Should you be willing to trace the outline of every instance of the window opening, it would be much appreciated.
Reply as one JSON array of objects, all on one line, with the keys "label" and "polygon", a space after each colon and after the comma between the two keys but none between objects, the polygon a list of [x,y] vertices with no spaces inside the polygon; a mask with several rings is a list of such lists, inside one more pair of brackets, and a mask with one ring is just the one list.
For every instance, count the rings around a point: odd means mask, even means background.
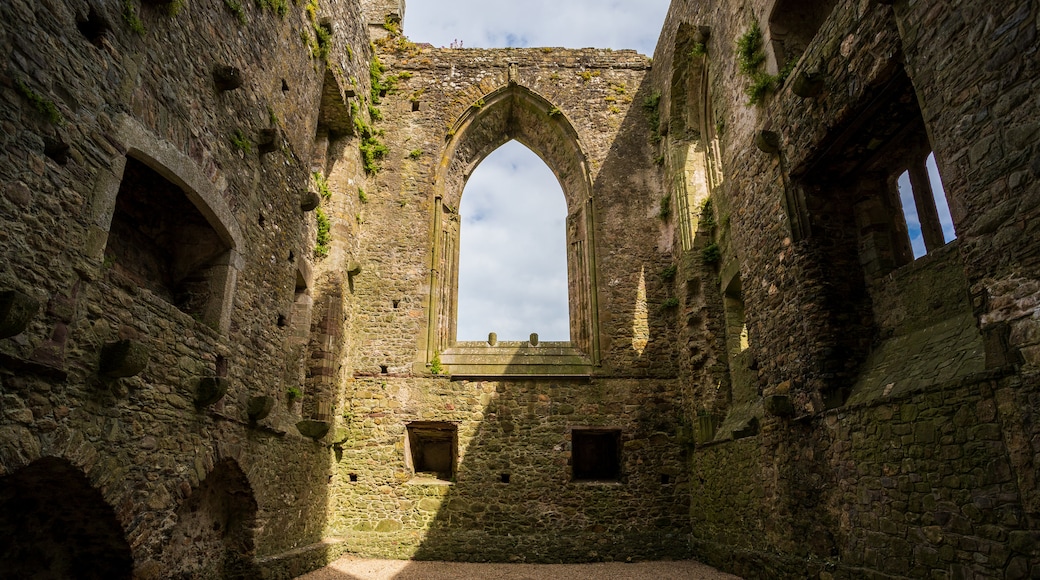
[{"label": "window opening", "polygon": [[943,234],[944,242],[949,243],[956,239],[956,234],[947,195],[939,173],[938,167],[935,158],[934,152],[930,152],[926,159],[925,164],[933,198],[936,206],[939,220],[940,228]]},{"label": "window opening", "polygon": [[479,165],[467,182],[460,206],[461,220],[459,254],[457,340],[482,341],[493,331],[502,340],[525,340],[532,332],[549,341],[565,341],[570,339],[565,219],[567,210],[562,190],[556,177],[540,158],[518,142],[512,141],[496,150]]},{"label": "window opening", "polygon": [[128,156],[118,192],[105,252],[105,262],[115,270],[184,312],[214,326],[219,323],[230,246],[226,244],[181,188],[138,160]]},{"label": "window opening", "polygon": [[572,464],[574,481],[617,481],[620,475],[621,430],[613,429],[573,429],[572,434]]},{"label": "window opening", "polygon": [[915,260],[955,239],[956,235],[946,195],[938,171],[933,152],[929,152],[925,158],[913,164],[899,175],[896,181],[896,185],[913,256]]},{"label": "window opening", "polygon": [[407,425],[407,462],[417,478],[427,479],[452,480],[455,475],[455,466],[457,455],[457,428],[455,424],[444,422],[414,422]]}]

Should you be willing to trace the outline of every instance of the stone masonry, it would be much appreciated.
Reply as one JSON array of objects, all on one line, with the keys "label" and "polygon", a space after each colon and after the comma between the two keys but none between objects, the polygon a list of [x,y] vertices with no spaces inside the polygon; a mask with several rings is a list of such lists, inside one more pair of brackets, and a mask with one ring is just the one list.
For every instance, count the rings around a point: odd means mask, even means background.
[{"label": "stone masonry", "polygon": [[[0,569],[18,577],[178,578],[290,578],[343,555],[467,561],[578,562],[694,558],[743,576],[761,578],[1034,578],[1040,576],[1040,244],[1040,73],[1037,55],[1040,7],[1027,0],[725,0],[672,2],[653,58],[623,50],[434,48],[403,36],[401,0],[223,0],[8,0],[0,9],[0,440]],[[558,177],[565,197],[571,338],[565,342],[456,342],[459,201],[468,176],[487,155],[513,138],[537,153]],[[957,238],[945,240],[925,161],[933,153]],[[912,253],[916,219],[926,247]]]}]

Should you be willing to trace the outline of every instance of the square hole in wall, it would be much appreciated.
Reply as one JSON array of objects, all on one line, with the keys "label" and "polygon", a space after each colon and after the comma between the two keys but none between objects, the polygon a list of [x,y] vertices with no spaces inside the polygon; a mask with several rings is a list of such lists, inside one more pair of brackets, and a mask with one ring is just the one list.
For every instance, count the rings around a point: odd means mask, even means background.
[{"label": "square hole in wall", "polygon": [[407,425],[407,463],[418,478],[433,478],[446,481],[454,478],[457,453],[457,425],[446,422],[414,422]]},{"label": "square hole in wall", "polygon": [[621,433],[620,429],[598,429],[574,428],[572,432],[572,473],[574,481],[618,481],[620,474]]}]

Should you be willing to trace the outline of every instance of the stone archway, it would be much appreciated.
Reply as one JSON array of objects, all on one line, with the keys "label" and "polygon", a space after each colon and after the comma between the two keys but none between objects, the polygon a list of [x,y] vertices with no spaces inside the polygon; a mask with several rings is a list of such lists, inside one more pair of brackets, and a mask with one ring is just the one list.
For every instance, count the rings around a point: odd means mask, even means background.
[{"label": "stone archway", "polygon": [[433,255],[428,329],[423,350],[428,362],[435,354],[454,345],[456,327],[459,226],[457,210],[466,181],[478,165],[492,152],[510,140],[516,140],[538,155],[555,174],[561,185],[567,204],[567,260],[571,342],[567,344],[593,363],[599,359],[599,337],[592,190],[588,159],[578,134],[562,111],[541,95],[519,84],[510,84],[487,94],[460,116],[449,132],[450,138],[435,175],[434,232]]},{"label": "stone archway", "polygon": [[131,577],[133,562],[131,551],[114,511],[81,471],[66,460],[54,457],[44,457],[0,479],[0,537],[5,538],[0,544],[0,575],[6,578],[60,579],[65,578],[96,579],[127,579]]},{"label": "stone archway", "polygon": [[217,464],[177,511],[177,522],[171,531],[162,559],[164,577],[183,579],[205,578],[246,579],[260,576],[254,565],[254,536],[257,505],[247,478],[234,460],[226,459]]}]

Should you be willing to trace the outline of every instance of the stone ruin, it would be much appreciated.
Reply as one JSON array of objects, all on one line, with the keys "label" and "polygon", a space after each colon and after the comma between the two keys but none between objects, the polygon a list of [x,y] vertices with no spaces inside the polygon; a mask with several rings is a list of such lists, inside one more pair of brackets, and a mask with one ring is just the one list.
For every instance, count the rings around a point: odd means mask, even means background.
[{"label": "stone ruin", "polygon": [[[344,554],[457,561],[578,562],[695,558],[747,578],[1034,578],[1040,575],[1040,77],[1040,6],[1025,0],[724,0],[672,3],[653,58],[623,50],[433,48],[402,35],[403,1],[6,0],[0,4],[0,253],[0,570],[13,577],[160,578],[289,578]],[[459,201],[468,176],[488,154],[512,139],[535,151],[558,177],[565,199],[570,341],[456,341]]]}]

